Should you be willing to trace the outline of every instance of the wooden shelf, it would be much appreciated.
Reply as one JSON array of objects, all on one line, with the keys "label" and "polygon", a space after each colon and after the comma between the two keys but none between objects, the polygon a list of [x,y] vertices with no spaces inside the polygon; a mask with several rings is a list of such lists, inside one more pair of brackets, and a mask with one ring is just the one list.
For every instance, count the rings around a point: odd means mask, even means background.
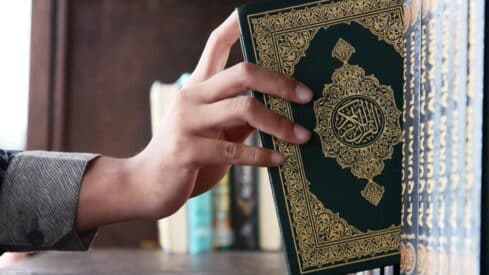
[{"label": "wooden shelf", "polygon": [[287,274],[285,259],[282,253],[254,252],[240,252],[236,251],[208,253],[193,256],[181,255],[170,255],[158,250],[126,249],[97,249],[86,252],[45,252],[22,261],[6,268],[0,269],[0,274],[94,274],[191,274],[208,275],[231,274],[235,275]]}]

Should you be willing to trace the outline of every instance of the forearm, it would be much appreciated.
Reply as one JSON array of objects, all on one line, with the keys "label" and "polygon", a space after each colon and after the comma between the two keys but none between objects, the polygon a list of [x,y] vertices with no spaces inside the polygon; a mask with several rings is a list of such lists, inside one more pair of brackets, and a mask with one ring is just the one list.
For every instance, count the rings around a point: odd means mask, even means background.
[{"label": "forearm", "polygon": [[75,228],[80,231],[86,230],[107,224],[140,218],[143,216],[143,210],[137,199],[138,195],[135,189],[137,186],[137,179],[131,171],[135,170],[137,166],[134,159],[121,159],[102,156],[90,162],[82,179],[75,223]]}]

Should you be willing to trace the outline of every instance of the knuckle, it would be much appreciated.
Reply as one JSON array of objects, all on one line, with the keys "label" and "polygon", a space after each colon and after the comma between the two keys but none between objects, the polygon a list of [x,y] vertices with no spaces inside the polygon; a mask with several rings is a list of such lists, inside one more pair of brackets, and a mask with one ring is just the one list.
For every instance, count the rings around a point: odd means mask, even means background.
[{"label": "knuckle", "polygon": [[257,69],[257,66],[249,62],[242,62],[237,65],[238,73],[241,77],[242,79],[247,80],[250,76],[254,75]]},{"label": "knuckle", "polygon": [[170,102],[176,105],[180,108],[182,108],[189,104],[187,103],[192,100],[192,92],[189,88],[185,87],[177,91],[164,91],[170,93],[171,93]]},{"label": "knuckle", "polygon": [[253,163],[257,163],[259,162],[261,158],[260,151],[258,148],[250,148],[250,149],[248,153],[248,157],[249,161]]},{"label": "knuckle", "polygon": [[222,43],[223,37],[221,29],[218,27],[219,28],[215,28],[211,33],[209,37],[208,42],[210,44],[216,45]]},{"label": "knuckle", "polygon": [[235,143],[227,142],[223,144],[223,152],[224,158],[229,161],[233,161],[239,158],[239,154],[237,145]]},{"label": "knuckle", "polygon": [[255,71],[257,70],[257,66],[251,63],[247,62],[241,62],[235,66],[235,78],[239,86],[239,89],[245,91],[243,90],[248,90],[251,85],[253,75],[255,75]]},{"label": "knuckle", "polygon": [[237,104],[236,108],[237,107],[238,112],[244,115],[251,115],[255,109],[257,104],[256,100],[248,96],[243,96],[236,99]]}]

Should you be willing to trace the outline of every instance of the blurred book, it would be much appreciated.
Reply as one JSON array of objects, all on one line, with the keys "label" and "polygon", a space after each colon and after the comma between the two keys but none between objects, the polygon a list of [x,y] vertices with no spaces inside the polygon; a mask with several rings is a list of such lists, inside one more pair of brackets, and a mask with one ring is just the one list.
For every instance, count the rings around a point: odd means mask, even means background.
[{"label": "blurred book", "polygon": [[233,241],[233,236],[231,218],[231,210],[230,177],[228,172],[220,182],[212,189],[213,203],[213,247],[218,250],[226,250],[231,248]]},{"label": "blurred book", "polygon": [[195,254],[212,251],[212,192],[206,192],[194,198],[193,198],[188,201],[188,238],[189,254]]},{"label": "blurred book", "polygon": [[274,204],[272,190],[267,170],[266,168],[258,168],[258,212],[259,220],[258,218],[259,230],[259,246],[261,250],[270,251],[277,251],[281,249],[282,245],[282,239],[277,216]]},{"label": "blurred book", "polygon": [[[258,237],[258,201],[257,174],[258,168],[250,166],[234,166],[232,169],[232,196],[233,226],[234,242],[233,247],[236,249],[250,250],[259,248]],[[246,139],[245,144],[252,146],[257,144],[258,140],[257,134],[255,132]]]}]

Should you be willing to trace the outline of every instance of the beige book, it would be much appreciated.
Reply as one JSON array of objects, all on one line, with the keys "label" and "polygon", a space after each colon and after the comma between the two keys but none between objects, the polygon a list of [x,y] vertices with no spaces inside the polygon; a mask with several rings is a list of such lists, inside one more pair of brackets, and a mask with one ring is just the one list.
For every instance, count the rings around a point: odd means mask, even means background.
[{"label": "beige book", "polygon": [[258,175],[258,187],[259,223],[259,244],[261,250],[272,251],[280,250],[282,246],[282,238],[275,207],[272,193],[271,184],[269,180],[268,173],[266,168],[259,168]]}]

